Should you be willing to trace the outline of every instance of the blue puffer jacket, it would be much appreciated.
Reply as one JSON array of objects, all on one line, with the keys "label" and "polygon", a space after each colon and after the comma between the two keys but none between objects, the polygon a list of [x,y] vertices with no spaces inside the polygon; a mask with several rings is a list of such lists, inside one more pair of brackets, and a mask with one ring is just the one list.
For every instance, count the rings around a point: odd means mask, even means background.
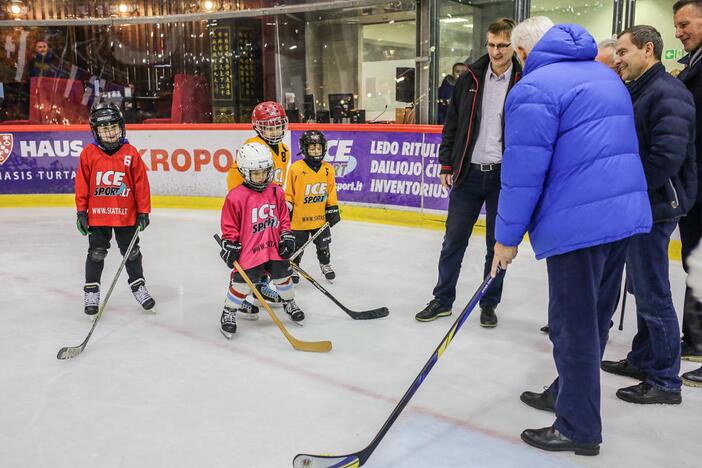
[{"label": "blue puffer jacket", "polygon": [[518,245],[525,232],[529,232],[531,243],[538,259],[615,241],[637,234],[650,232],[652,219],[643,167],[639,156],[632,104],[628,91],[617,75],[605,66],[594,61],[597,51],[596,42],[580,25],[555,25],[540,40],[527,58],[524,75],[509,94],[505,106],[506,119],[505,144],[501,177],[502,182],[495,233],[497,241],[508,246]]}]

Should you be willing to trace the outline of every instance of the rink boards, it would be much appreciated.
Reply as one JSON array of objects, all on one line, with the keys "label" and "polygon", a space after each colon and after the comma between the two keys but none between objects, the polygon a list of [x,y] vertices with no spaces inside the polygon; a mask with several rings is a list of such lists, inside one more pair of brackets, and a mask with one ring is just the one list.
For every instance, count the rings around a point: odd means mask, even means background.
[{"label": "rink boards", "polygon": [[[406,226],[442,229],[446,214],[449,192],[440,185],[438,178],[439,171],[438,152],[441,139],[441,127],[429,125],[379,125],[291,124],[284,141],[291,147],[292,161],[299,159],[299,136],[307,129],[323,130],[329,142],[326,160],[335,167],[338,194],[345,218]],[[226,192],[226,174],[243,142],[255,134],[249,124],[210,125],[198,124],[170,125],[128,125],[128,139],[140,152],[149,172],[154,207],[202,209],[219,209]],[[28,126],[6,126],[0,129],[0,206],[72,206],[75,173],[82,148],[93,140],[88,126]],[[680,249],[676,234],[670,250],[671,258],[680,259]],[[482,219],[477,229],[485,229]]]}]

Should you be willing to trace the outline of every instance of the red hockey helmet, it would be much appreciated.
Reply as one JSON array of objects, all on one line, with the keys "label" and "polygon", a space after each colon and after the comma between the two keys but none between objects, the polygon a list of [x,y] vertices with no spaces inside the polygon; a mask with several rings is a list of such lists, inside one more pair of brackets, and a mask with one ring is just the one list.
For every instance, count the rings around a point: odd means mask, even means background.
[{"label": "red hockey helmet", "polygon": [[252,122],[255,130],[268,144],[278,144],[283,140],[284,134],[287,129],[288,119],[283,108],[279,103],[272,101],[268,101],[257,104],[252,113]]}]

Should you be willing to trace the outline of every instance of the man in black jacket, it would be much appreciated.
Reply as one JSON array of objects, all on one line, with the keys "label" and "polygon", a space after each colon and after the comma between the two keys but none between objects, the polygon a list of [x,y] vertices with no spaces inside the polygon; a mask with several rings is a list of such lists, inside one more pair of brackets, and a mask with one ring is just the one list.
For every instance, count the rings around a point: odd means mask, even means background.
[{"label": "man in black jacket", "polygon": [[664,44],[658,31],[651,26],[642,25],[629,28],[619,35],[615,63],[623,80],[627,83],[632,98],[640,154],[646,178],[654,223],[650,233],[632,237],[627,250],[626,263],[629,288],[636,300],[638,330],[627,358],[619,361],[602,361],[602,369],[608,372],[631,377],[643,381],[637,385],[619,389],[616,394],[621,400],[642,404],[679,404],[681,399],[679,322],[673,304],[669,278],[668,245],[678,220],[687,213],[694,203],[697,192],[697,172],[695,156],[695,108],[692,96],[682,83],[668,74],[660,61]]},{"label": "man in black jacket", "polygon": [[[423,310],[416,315],[417,321],[430,321],[442,316],[451,315],[451,310],[456,294],[456,287],[464,254],[482,206],[486,204],[486,241],[487,251],[484,267],[484,277],[490,273],[494,251],[494,230],[500,186],[500,168],[503,150],[504,104],[507,93],[518,79],[521,69],[511,44],[510,35],[515,23],[509,19],[500,19],[488,27],[486,46],[489,52],[469,66],[466,72],[457,81],[446,117],[439,154],[441,166],[440,180],[443,186],[451,189],[445,233],[439,261],[439,279],[433,291],[434,297]],[[498,325],[495,310],[500,301],[503,279],[499,278],[481,300],[481,326],[490,328]]]},{"label": "man in black jacket", "polygon": [[[687,66],[678,77],[692,93],[696,106],[696,124],[697,134],[696,145],[698,176],[702,175],[702,59],[702,0],[679,0],[673,6],[676,35],[688,54],[680,62]],[[689,288],[686,288],[684,305],[682,347],[681,356],[683,360],[702,362],[702,304],[695,299]],[[680,219],[679,225],[682,247],[683,266],[687,272],[687,258],[697,245],[702,237],[702,190],[698,189],[696,202],[685,218]],[[702,386],[702,367],[682,375],[682,382],[691,386]]]}]

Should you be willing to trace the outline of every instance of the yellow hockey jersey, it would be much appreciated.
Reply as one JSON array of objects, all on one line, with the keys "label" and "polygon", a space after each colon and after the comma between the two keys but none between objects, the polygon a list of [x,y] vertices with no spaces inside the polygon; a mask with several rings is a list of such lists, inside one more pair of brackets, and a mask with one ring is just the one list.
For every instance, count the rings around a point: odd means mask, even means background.
[{"label": "yellow hockey jersey", "polygon": [[335,180],[335,172],[333,166],[323,161],[320,168],[317,172],[310,168],[304,160],[300,160],[291,165],[289,171],[285,196],[287,202],[293,204],[291,223],[291,230],[310,230],[320,228],[325,222],[325,210],[327,206],[333,206],[338,204]]},{"label": "yellow hockey jersey", "polygon": [[[273,182],[284,188],[287,180],[287,173],[291,160],[290,150],[287,145],[282,142],[278,144],[277,152],[272,149],[259,135],[245,140],[245,144],[252,143],[258,143],[270,149],[273,156],[274,168],[274,177]],[[244,183],[243,178],[239,172],[235,161],[228,171],[227,178],[227,183],[228,191]]]}]

